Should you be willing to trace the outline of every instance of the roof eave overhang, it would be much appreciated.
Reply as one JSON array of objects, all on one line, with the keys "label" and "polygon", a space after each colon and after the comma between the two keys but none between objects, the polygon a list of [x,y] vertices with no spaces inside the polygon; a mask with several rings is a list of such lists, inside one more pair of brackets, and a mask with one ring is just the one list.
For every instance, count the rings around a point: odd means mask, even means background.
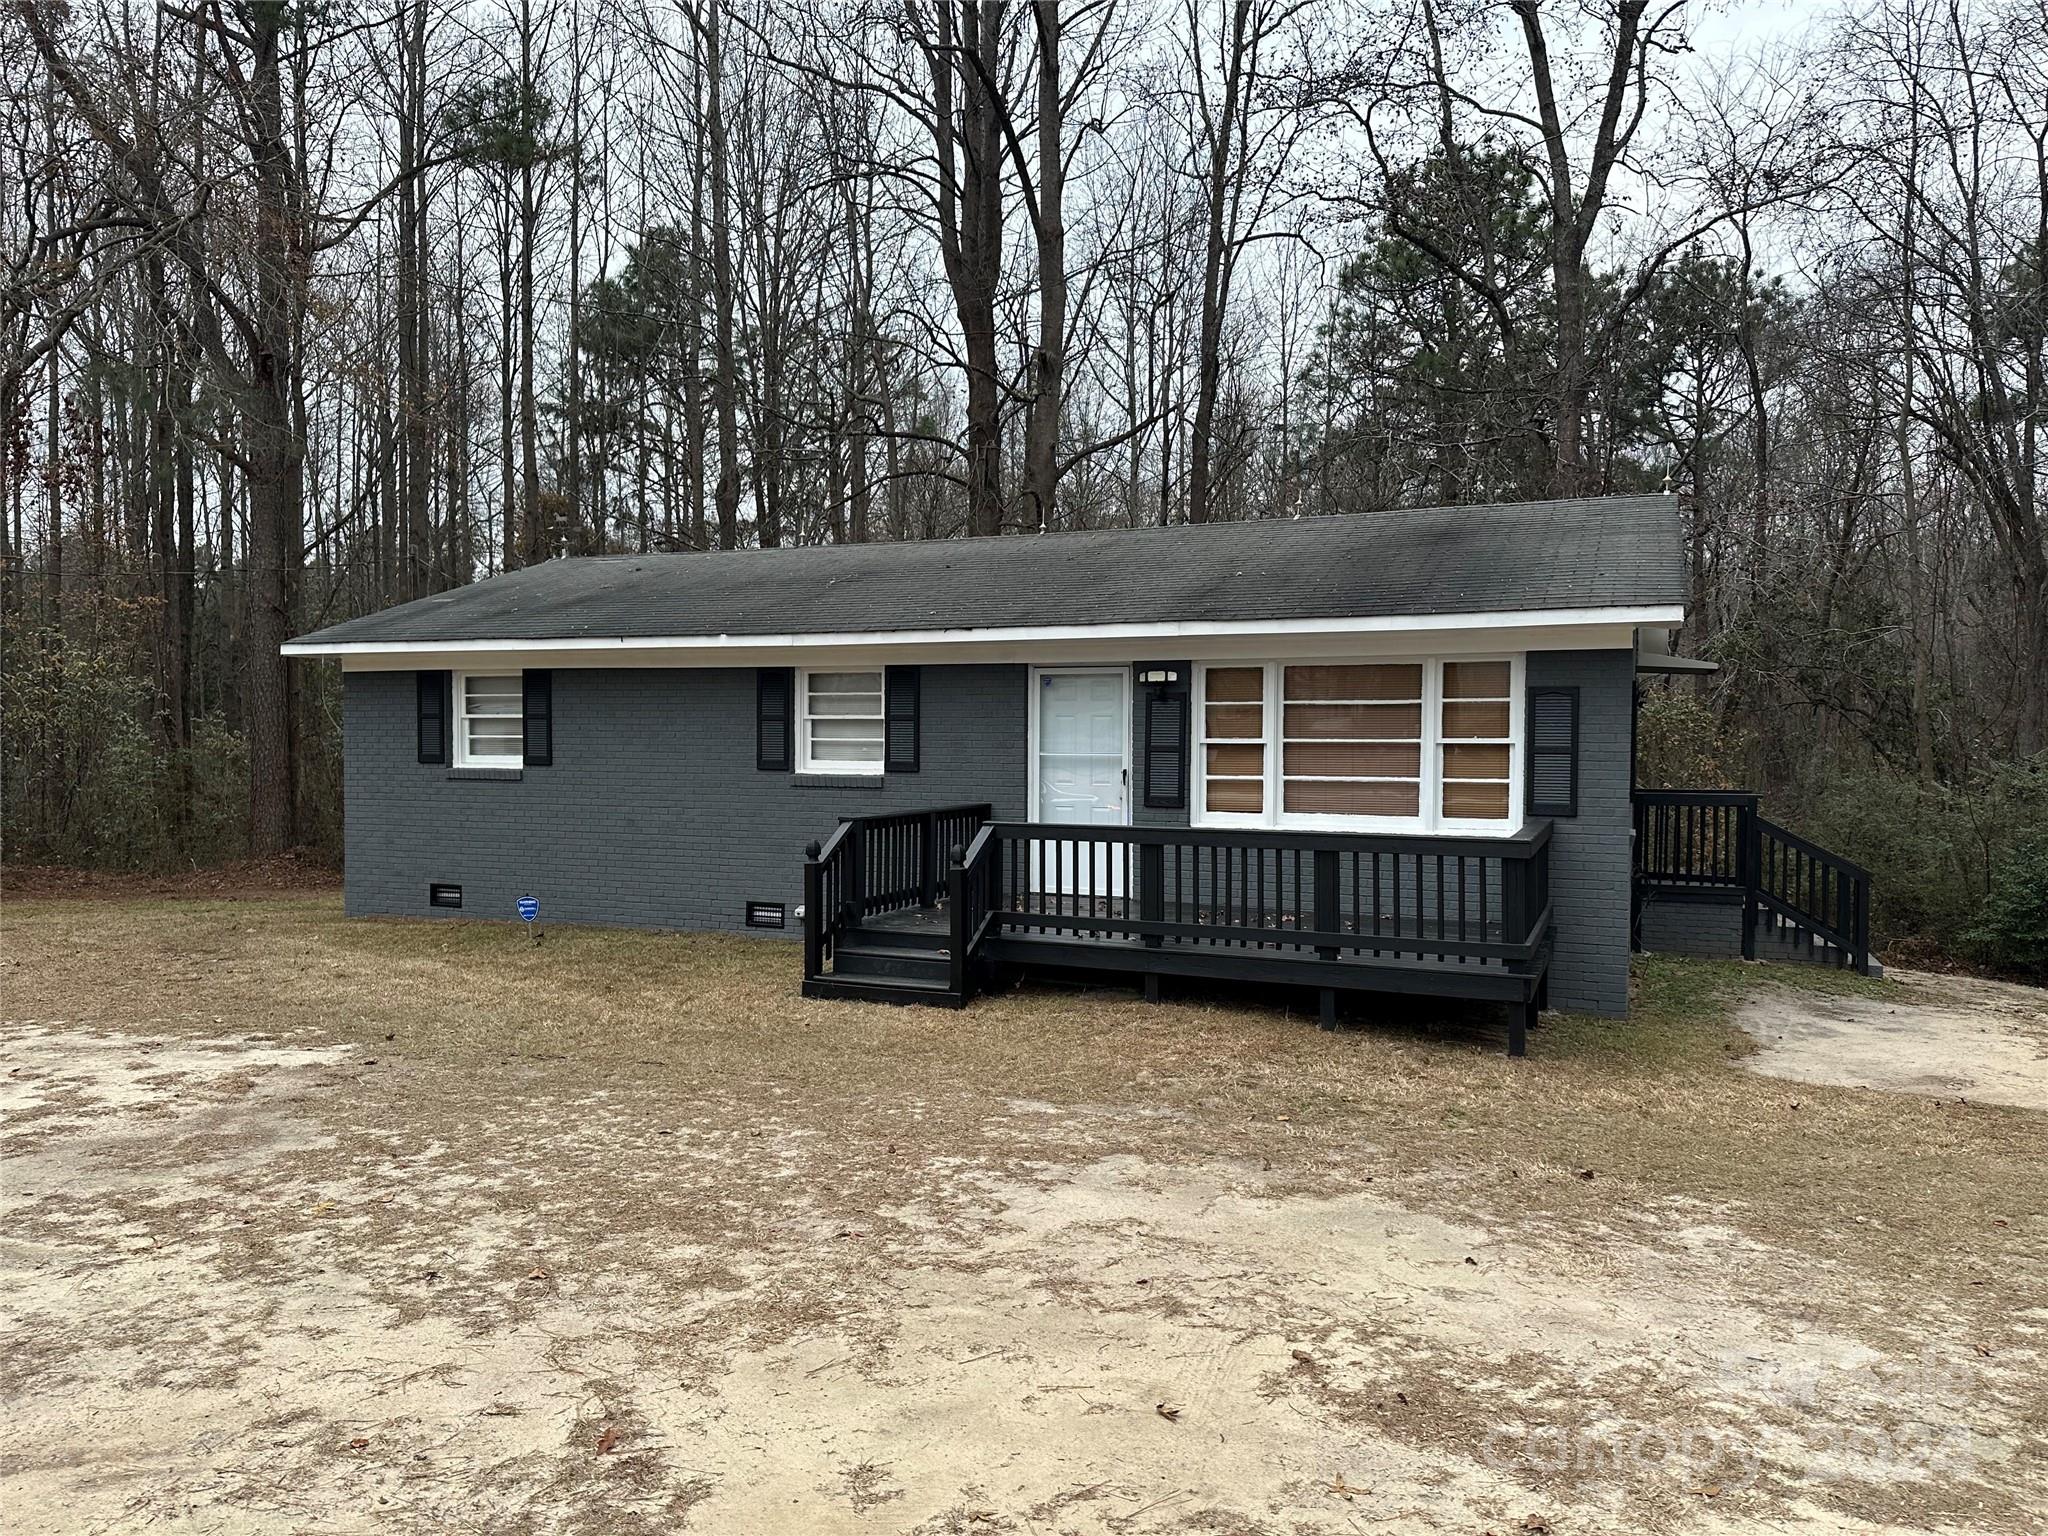
[{"label": "roof eave overhang", "polygon": [[1665,605],[1335,618],[1037,626],[996,629],[954,629],[750,635],[367,641],[300,640],[283,646],[285,656],[339,659],[351,671],[468,666],[500,659],[528,666],[631,666],[698,667],[799,664],[814,656],[843,660],[965,662],[1118,660],[1376,652],[1634,648],[1634,628],[1682,623],[1682,605]]}]

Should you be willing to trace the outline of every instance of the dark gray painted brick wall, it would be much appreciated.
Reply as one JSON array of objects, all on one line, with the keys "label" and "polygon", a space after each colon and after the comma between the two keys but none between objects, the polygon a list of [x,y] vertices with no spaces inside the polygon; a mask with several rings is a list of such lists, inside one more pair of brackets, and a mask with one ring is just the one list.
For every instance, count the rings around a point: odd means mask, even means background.
[{"label": "dark gray painted brick wall", "polygon": [[1646,900],[1641,915],[1640,939],[1643,951],[1708,958],[1737,958],[1741,957],[1743,907],[1740,898],[1730,901],[1664,900],[1653,894]]},{"label": "dark gray painted brick wall", "polygon": [[1634,658],[1631,650],[1530,652],[1526,661],[1527,686],[1577,686],[1581,690],[1578,816],[1556,820],[1551,852],[1550,883],[1556,938],[1548,1001],[1555,1008],[1612,1015],[1627,1013],[1632,826],[1630,744]]},{"label": "dark gray painted brick wall", "polygon": [[[544,920],[690,929],[739,929],[747,900],[784,901],[792,912],[801,898],[802,849],[848,815],[988,800],[1003,819],[1027,815],[1028,673],[1023,665],[924,667],[922,772],[872,783],[759,772],[754,765],[754,669],[560,669],[554,674],[555,766],[489,779],[416,763],[413,672],[351,673],[345,677],[346,909],[352,914],[512,918],[520,894],[539,896]],[[1552,851],[1552,896],[1558,932],[1550,995],[1552,1006],[1619,1015],[1627,1006],[1630,828],[1628,742],[1633,656],[1619,651],[1531,653],[1527,682],[1581,687],[1580,816],[1557,822]],[[1139,782],[1130,786],[1133,820],[1142,825],[1187,825],[1188,812],[1146,811]],[[427,905],[430,881],[464,886],[460,915]],[[1142,720],[1133,720],[1133,778],[1141,767]]]},{"label": "dark gray painted brick wall", "polygon": [[[739,928],[747,899],[785,901],[795,936],[805,843],[828,835],[841,816],[988,800],[1000,817],[1024,817],[1027,745],[1025,668],[975,665],[923,668],[921,772],[827,787],[756,769],[754,669],[559,669],[554,675],[555,765],[492,781],[453,777],[459,770],[416,763],[413,672],[349,673],[345,679],[346,909],[352,914],[513,918],[518,895],[535,894],[545,920],[691,929]],[[465,905],[459,914],[428,906],[428,883],[461,883]]]}]

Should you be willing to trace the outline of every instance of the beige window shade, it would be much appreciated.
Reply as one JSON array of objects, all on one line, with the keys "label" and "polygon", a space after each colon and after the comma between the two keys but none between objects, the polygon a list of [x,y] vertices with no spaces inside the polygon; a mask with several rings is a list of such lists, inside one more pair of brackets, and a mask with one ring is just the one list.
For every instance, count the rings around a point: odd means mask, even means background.
[{"label": "beige window shade", "polygon": [[1441,816],[1447,820],[1504,820],[1510,815],[1512,795],[1511,690],[1512,670],[1507,660],[1444,663],[1440,758],[1441,774]]},{"label": "beige window shade", "polygon": [[1209,812],[1260,815],[1265,809],[1264,668],[1254,666],[1210,668],[1205,674],[1202,728],[1204,763],[1204,805]]}]

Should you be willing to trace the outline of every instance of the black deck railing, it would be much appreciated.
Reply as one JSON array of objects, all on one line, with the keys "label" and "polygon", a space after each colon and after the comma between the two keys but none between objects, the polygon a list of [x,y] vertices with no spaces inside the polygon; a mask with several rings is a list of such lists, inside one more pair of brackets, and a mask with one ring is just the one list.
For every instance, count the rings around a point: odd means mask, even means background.
[{"label": "black deck railing", "polygon": [[1694,790],[1638,790],[1634,796],[1635,842],[1638,876],[1663,885],[1740,888],[1748,883],[1747,859],[1749,831],[1758,807],[1758,795],[1749,792]]},{"label": "black deck railing", "polygon": [[1754,792],[1710,790],[1636,790],[1635,795],[1635,903],[1638,915],[1645,897],[1721,891],[1743,902],[1743,956],[1757,958],[1759,929],[1766,916],[1790,932],[1789,940],[1812,951],[1818,942],[1831,947],[1836,963],[1867,974],[1870,968],[1870,880],[1865,870],[1761,817]]},{"label": "black deck railing", "polygon": [[804,874],[804,922],[807,975],[821,975],[840,935],[870,918],[912,908],[936,906],[946,890],[949,851],[966,844],[993,814],[990,804],[971,804],[844,819],[827,840],[807,847]]},{"label": "black deck railing", "polygon": [[1811,952],[1817,939],[1833,946],[1837,961],[1867,975],[1870,968],[1870,879],[1863,869],[1757,815],[1748,863],[1754,874],[1745,918],[1746,958],[1755,958],[1755,931],[1759,915],[1773,912],[1792,926],[1792,940]]},{"label": "black deck railing", "polygon": [[1503,968],[1531,963],[1549,945],[1549,821],[1541,821],[1508,838],[1428,837],[1317,832],[1084,826],[993,822],[982,828],[953,871],[953,948],[962,961],[990,933],[1119,942],[1150,952],[1193,946],[1325,961],[1418,961]]},{"label": "black deck railing", "polygon": [[808,994],[963,1004],[1002,970],[1103,971],[1141,975],[1152,998],[1162,977],[1183,976],[1316,988],[1325,1027],[1334,1027],[1339,992],[1407,992],[1509,1003],[1509,1051],[1519,1055],[1546,994],[1552,939],[1549,821],[1533,822],[1510,837],[1096,826],[996,821],[979,805],[850,819],[807,852],[804,877],[805,986]]}]

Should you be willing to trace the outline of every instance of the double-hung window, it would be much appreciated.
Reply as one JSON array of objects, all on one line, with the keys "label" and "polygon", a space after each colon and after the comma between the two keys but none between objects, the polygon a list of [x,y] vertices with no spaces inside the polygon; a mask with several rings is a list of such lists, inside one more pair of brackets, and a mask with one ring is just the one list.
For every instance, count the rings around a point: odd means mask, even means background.
[{"label": "double-hung window", "polygon": [[803,671],[798,678],[799,728],[799,771],[880,775],[885,767],[884,673],[877,671]]},{"label": "double-hung window", "polygon": [[522,674],[481,674],[457,673],[454,678],[456,764],[464,767],[518,768],[523,766],[523,725]]},{"label": "double-hung window", "polygon": [[1442,667],[1440,748],[1440,821],[1452,823],[1497,823],[1506,821],[1515,798],[1512,769],[1514,764],[1512,663],[1500,660],[1445,662]]},{"label": "double-hung window", "polygon": [[1205,674],[1201,723],[1204,805],[1210,816],[1233,821],[1261,822],[1267,809],[1265,743],[1267,732],[1265,709],[1266,668],[1259,666],[1210,667]]},{"label": "double-hung window", "polygon": [[1199,668],[1197,824],[1425,832],[1444,829],[1509,832],[1519,811],[1516,682],[1520,669],[1517,658],[1480,659],[1227,663]]}]

